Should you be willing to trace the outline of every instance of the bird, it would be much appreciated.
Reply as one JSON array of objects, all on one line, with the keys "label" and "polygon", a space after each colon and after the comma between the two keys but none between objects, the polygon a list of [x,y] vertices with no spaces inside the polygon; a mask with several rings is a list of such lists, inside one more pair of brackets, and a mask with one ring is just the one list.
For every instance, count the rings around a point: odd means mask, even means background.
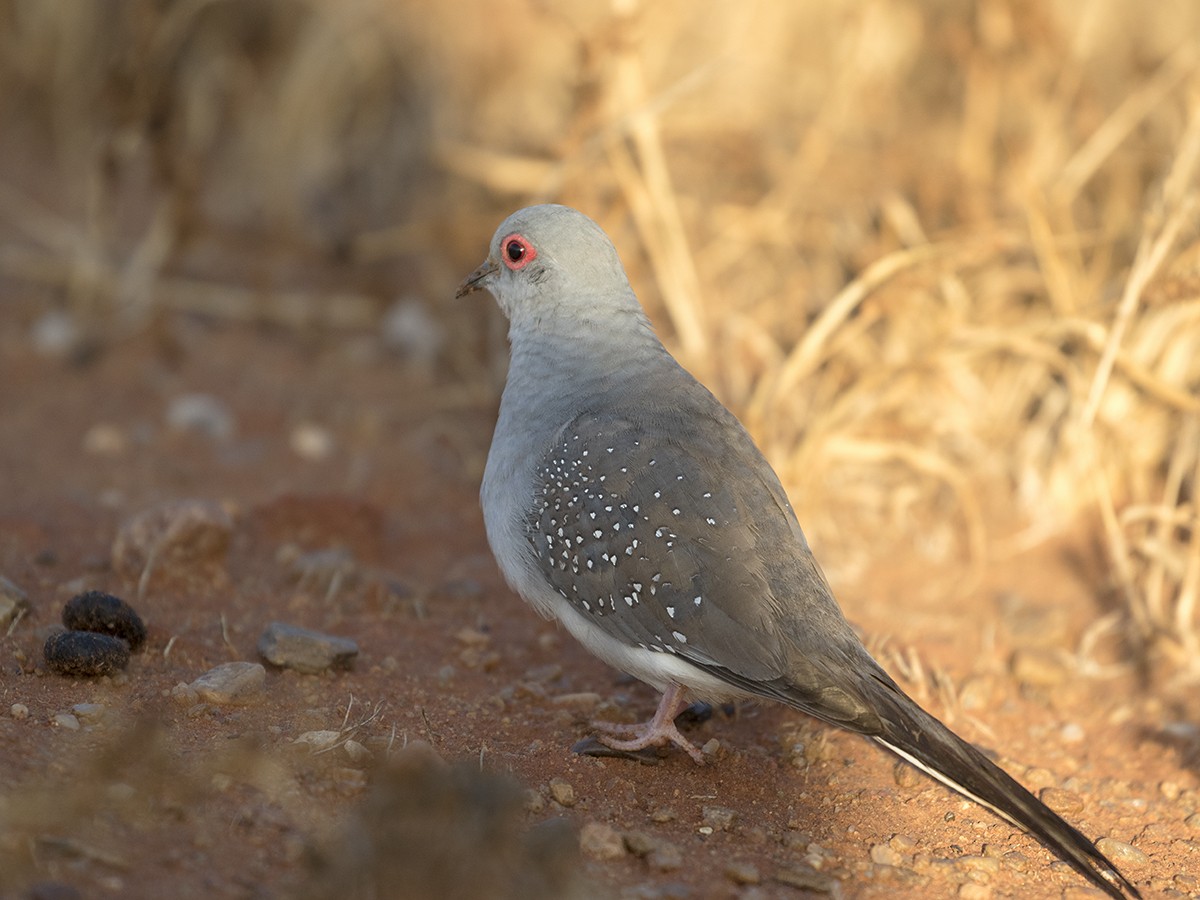
[{"label": "bird", "polygon": [[705,756],[675,727],[675,717],[695,700],[722,703],[744,699],[777,701],[832,725],[867,736],[924,772],[1030,834],[1112,898],[1140,897],[1139,891],[1088,838],[908,696],[865,648],[836,601],[775,472],[738,419],[673,357],[658,338],[631,285],[612,241],[592,219],[567,205],[547,204],[522,208],[505,219],[494,233],[487,258],[457,289],[456,298],[486,289],[509,321],[510,362],[480,491],[487,540],[507,584],[543,617],[556,620],[594,656],[657,689],[663,696],[652,719],[636,726],[594,722],[600,743],[627,752],[674,743],[701,765]]}]

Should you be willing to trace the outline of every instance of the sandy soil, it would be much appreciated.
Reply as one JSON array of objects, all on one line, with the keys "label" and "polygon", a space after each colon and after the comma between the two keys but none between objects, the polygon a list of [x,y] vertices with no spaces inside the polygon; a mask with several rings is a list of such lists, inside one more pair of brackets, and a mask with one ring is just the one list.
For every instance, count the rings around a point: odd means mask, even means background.
[{"label": "sandy soil", "polygon": [[[675,751],[650,764],[572,754],[591,717],[633,720],[650,714],[657,698],[596,661],[506,590],[489,557],[475,495],[497,401],[408,371],[370,339],[305,341],[291,334],[181,319],[71,360],[36,355],[27,337],[30,311],[14,304],[0,314],[0,573],[27,591],[32,609],[0,641],[0,887],[6,896],[107,897],[473,896],[779,897],[828,894],[846,897],[1087,897],[1086,883],[1027,836],[903,767],[869,743],[768,705],[718,711],[687,729],[714,752],[704,768]],[[1100,608],[1103,567],[1071,541],[992,566],[980,585],[946,603],[945,579],[906,559],[882,560],[866,582],[838,585],[844,606],[908,689],[1093,835],[1132,844],[1122,868],[1150,896],[1200,896],[1200,700],[1156,674],[1121,665],[1105,678],[1085,676],[1068,655]],[[139,511],[184,498],[220,501],[235,520],[223,578],[172,565],[152,574],[143,596],[109,562],[116,531]],[[148,647],[116,678],[70,680],[47,672],[40,651],[66,600],[83,588],[105,588],[134,603],[149,627]],[[209,705],[172,689],[225,661],[256,660],[259,633],[276,619],[355,639],[362,651],[351,670],[310,676],[269,667],[263,691],[244,706]],[[235,429],[225,438],[166,424],[169,403],[189,391],[211,394],[228,407]],[[295,738],[325,729],[357,742],[315,755]],[[305,553],[343,548],[340,568]],[[538,824],[562,817],[574,831]]]}]

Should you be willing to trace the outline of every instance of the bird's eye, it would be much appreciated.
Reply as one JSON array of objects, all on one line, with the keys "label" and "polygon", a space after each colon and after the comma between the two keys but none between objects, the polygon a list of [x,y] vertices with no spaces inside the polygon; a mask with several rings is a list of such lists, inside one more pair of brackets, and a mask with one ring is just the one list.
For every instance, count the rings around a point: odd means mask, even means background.
[{"label": "bird's eye", "polygon": [[522,235],[514,234],[504,239],[502,243],[502,254],[504,263],[510,270],[517,271],[523,268],[537,256],[536,250]]}]

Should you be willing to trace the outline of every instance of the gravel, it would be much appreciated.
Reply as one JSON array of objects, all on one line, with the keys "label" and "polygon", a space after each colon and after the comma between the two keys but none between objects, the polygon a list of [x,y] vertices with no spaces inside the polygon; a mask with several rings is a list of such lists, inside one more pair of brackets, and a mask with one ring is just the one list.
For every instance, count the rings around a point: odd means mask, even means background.
[{"label": "gravel", "polygon": [[359,651],[356,641],[280,622],[272,622],[264,631],[259,639],[257,647],[261,656],[273,665],[298,671],[303,673],[314,674],[333,669],[349,668]]},{"label": "gravel", "polygon": [[217,705],[240,705],[252,702],[262,694],[265,686],[265,669],[261,664],[242,661],[220,664],[201,675],[188,686],[201,701]]},{"label": "gravel", "polygon": [[626,851],[624,841],[618,831],[608,824],[592,821],[584,824],[581,829],[579,839],[581,853],[591,858],[601,860],[610,860],[619,858],[625,855]]}]

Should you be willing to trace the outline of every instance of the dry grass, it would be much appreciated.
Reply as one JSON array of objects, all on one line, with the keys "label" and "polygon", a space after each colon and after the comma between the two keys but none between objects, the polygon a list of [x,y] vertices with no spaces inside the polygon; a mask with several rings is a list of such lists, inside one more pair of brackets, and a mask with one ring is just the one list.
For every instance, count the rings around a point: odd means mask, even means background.
[{"label": "dry grass", "polygon": [[[827,558],[852,574],[888,539],[937,560],[964,558],[976,567],[1069,529],[1095,524],[1106,545],[1125,630],[1193,675],[1200,655],[1200,251],[1196,192],[1200,125],[1200,8],[1187,0],[933,3],[875,0],[735,6],[704,0],[418,4],[402,0],[127,3],[114,7],[42,0],[0,2],[0,90],[6,175],[0,178],[0,274],[35,286],[109,335],[173,309],[335,328],[368,326],[395,290],[419,289],[445,319],[475,315],[448,303],[456,278],[471,267],[498,218],[520,204],[552,198],[589,210],[616,238],[643,298],[679,356],[742,414],[776,464]],[[462,346],[452,370],[487,378],[488,366]]]}]

